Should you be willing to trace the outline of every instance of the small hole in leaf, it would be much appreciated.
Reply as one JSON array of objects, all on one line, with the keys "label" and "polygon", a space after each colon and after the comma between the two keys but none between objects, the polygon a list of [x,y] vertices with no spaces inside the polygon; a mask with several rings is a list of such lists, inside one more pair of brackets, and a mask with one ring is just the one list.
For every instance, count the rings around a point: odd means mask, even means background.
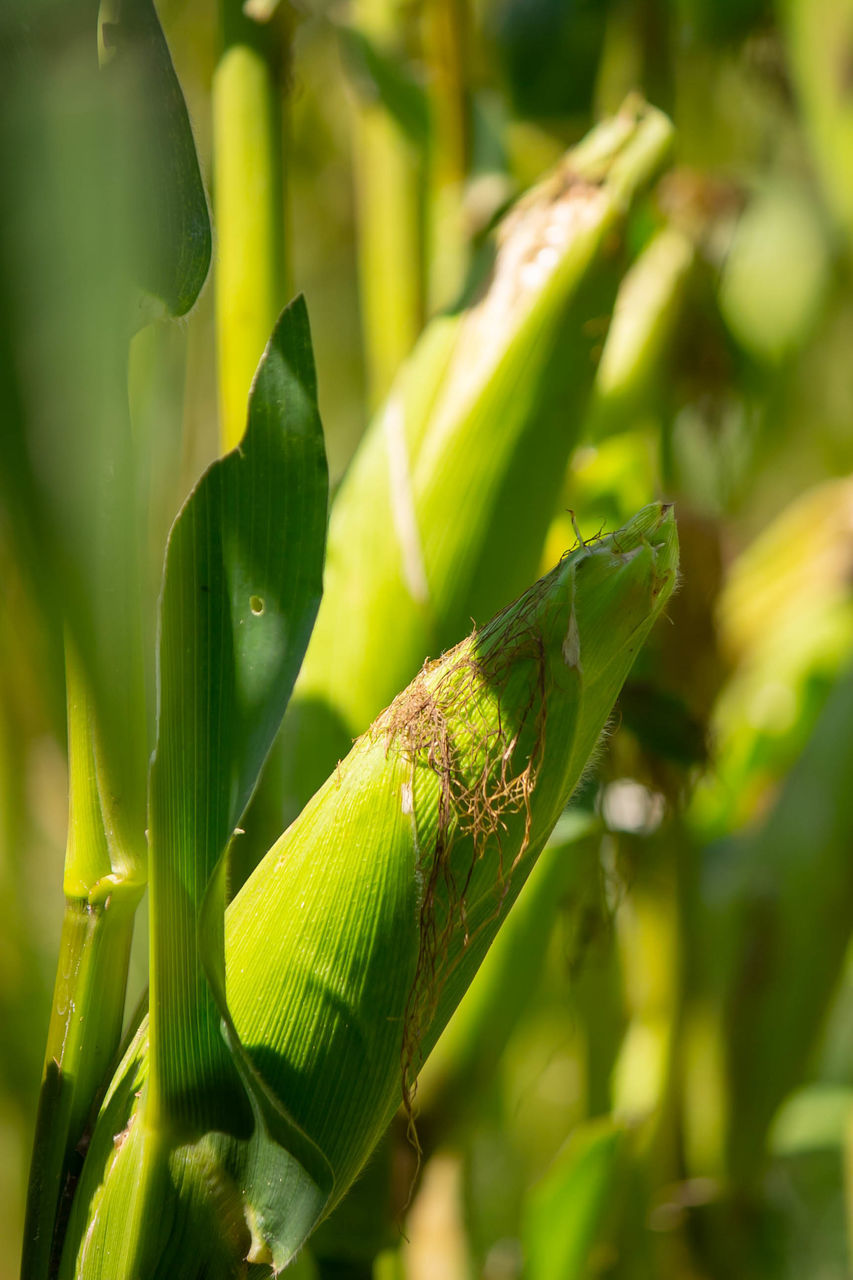
[{"label": "small hole in leaf", "polygon": [[257,595],[252,595],[249,602],[252,615],[259,616],[264,613],[265,605],[263,598]]}]

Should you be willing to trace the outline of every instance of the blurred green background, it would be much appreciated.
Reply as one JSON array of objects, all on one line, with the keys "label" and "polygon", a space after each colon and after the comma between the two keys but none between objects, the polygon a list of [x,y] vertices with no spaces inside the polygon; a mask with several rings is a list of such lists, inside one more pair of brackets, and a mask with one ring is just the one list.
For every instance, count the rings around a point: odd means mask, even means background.
[{"label": "blurred green background", "polygon": [[[673,162],[632,210],[623,245],[629,270],[614,314],[587,318],[598,370],[541,558],[549,567],[574,540],[571,512],[586,538],[660,496],[676,501],[682,548],[682,588],[635,669],[595,768],[425,1074],[418,1093],[424,1162],[407,1211],[415,1164],[403,1132],[393,1134],[315,1250],[327,1275],[367,1275],[410,1280],[753,1277],[840,1280],[851,1273],[853,1130],[853,678],[853,6],[850,0],[366,0],[326,6],[305,4],[275,12],[265,33],[280,73],[285,195],[281,304],[296,289],[308,297],[333,483],[340,480],[368,420],[427,320],[460,296],[496,217],[599,119],[639,89],[675,123]],[[0,913],[0,1275],[15,1276],[30,1144],[61,919],[67,785],[60,641],[8,537],[9,514],[0,506]],[[189,486],[220,449],[213,278],[186,322],[152,324],[135,338],[129,367],[134,428],[155,438],[169,478],[150,501],[152,582],[167,527]],[[206,183],[216,207],[211,95],[221,39],[209,5],[163,0],[158,8],[189,109]],[[144,983],[144,947],[138,948],[133,993]]]}]

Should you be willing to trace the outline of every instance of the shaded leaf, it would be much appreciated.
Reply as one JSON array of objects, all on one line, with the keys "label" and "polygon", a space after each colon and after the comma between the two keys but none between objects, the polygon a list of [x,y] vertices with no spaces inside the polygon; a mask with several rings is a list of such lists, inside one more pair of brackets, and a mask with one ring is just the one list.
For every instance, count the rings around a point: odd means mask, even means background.
[{"label": "shaded leaf", "polygon": [[192,307],[207,277],[212,248],[210,221],[192,131],[184,99],[152,0],[113,0],[102,7],[102,40],[105,51],[105,74],[129,111],[129,122],[133,129],[134,161],[139,201],[133,269],[138,286],[162,301],[173,316],[183,315]]}]

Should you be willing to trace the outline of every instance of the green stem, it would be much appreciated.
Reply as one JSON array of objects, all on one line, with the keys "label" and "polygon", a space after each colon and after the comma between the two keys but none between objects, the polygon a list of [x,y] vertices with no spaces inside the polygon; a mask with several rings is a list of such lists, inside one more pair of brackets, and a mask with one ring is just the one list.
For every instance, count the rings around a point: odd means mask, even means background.
[{"label": "green stem", "polygon": [[102,771],[96,762],[97,727],[85,677],[70,641],[66,644],[69,736],[70,810],[65,872],[66,906],[44,1064],[28,1196],[22,1274],[25,1280],[41,1280],[49,1274],[55,1222],[60,1195],[70,1172],[74,1150],[83,1135],[86,1122],[108,1080],[107,1072],[120,1044],[134,916],[144,888],[144,871],[130,858],[125,874],[114,871],[101,806]]},{"label": "green stem", "polygon": [[149,900],[150,959],[149,966],[149,1038],[150,1066],[144,1112],[146,1127],[176,1136],[223,1128],[223,1114],[238,1127],[249,1122],[248,1112],[240,1109],[243,1093],[221,1030],[221,1013],[202,965],[199,943],[200,929],[199,916],[207,887],[210,863],[199,857],[191,867],[182,866],[159,844],[151,841]]},{"label": "green stem", "polygon": [[[353,118],[353,157],[358,233],[358,270],[368,407],[372,412],[382,402],[401,363],[410,353],[422,327],[424,286],[421,201],[422,167],[417,147],[381,102],[360,97]],[[402,56],[399,4],[392,0],[355,0],[352,24],[373,44],[392,59]]]},{"label": "green stem", "polygon": [[67,900],[40,1095],[28,1197],[22,1273],[25,1280],[36,1280],[49,1274],[57,1205],[72,1165],[73,1154],[104,1085],[120,1039],[133,918],[141,893],[138,886],[119,884],[100,902],[77,899]]},{"label": "green stem", "polygon": [[281,91],[287,35],[276,20],[257,21],[238,0],[222,0],[220,11],[223,49],[213,80],[214,211],[217,228],[216,273],[216,315],[222,448],[226,451],[238,444],[245,428],[249,386],[283,301],[285,269]]},{"label": "green stem", "polygon": [[671,110],[673,94],[672,33],[669,7],[658,0],[639,0],[638,11],[635,21],[639,32],[643,70],[642,79],[643,90],[649,100],[664,110]]},{"label": "green stem", "polygon": [[466,68],[467,24],[466,6],[462,0],[426,0],[424,8],[424,46],[429,73],[431,130],[427,202],[428,241],[428,308],[430,315],[451,304],[464,283],[468,251],[463,202],[464,186],[469,170],[470,132],[467,86],[469,79]]}]

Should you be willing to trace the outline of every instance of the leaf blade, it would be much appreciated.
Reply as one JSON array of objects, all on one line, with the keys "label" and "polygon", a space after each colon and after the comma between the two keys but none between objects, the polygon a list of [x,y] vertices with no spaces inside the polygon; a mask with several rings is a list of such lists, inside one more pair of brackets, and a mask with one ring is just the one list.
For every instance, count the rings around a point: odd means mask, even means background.
[{"label": "leaf blade", "polygon": [[[251,395],[248,430],[240,446],[208,470],[177,519],[169,541],[160,616],[158,688],[158,740],[151,766],[149,812],[152,894],[152,1074],[159,1102],[195,1126],[223,1120],[222,1102],[236,1093],[236,1079],[219,1030],[219,1010],[204,976],[197,938],[198,916],[206,889],[252,792],[288,700],[319,604],[325,535],[327,477],[306,308],[300,298],[283,312],[259,367]],[[207,1112],[194,1112],[192,1098],[213,1074],[225,1093],[208,1092]],[[224,965],[220,943],[218,955],[206,955],[205,964],[218,974]]]}]

